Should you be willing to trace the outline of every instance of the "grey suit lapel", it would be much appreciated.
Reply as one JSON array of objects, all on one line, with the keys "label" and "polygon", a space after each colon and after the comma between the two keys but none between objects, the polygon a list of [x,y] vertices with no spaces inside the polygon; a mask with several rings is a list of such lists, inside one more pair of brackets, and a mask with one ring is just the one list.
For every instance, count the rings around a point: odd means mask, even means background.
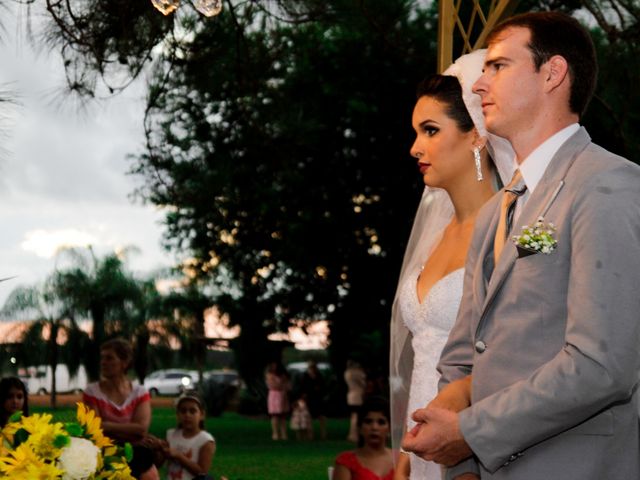
[{"label": "grey suit lapel", "polygon": [[[493,248],[493,235],[486,234],[478,254],[479,261],[476,262],[474,274],[474,299],[479,310],[484,306],[488,284],[494,269]],[[488,223],[487,232],[496,232],[499,216],[499,209],[500,203],[498,200]]]},{"label": "grey suit lapel", "polygon": [[[563,182],[568,172],[579,153],[583,151],[590,143],[590,137],[582,126],[578,131],[565,142],[554,156],[534,192],[528,200],[513,228],[514,233],[519,231],[522,225],[532,225],[543,212],[548,209],[555,199],[559,185]],[[508,241],[488,283],[479,321],[478,327],[500,288],[506,279],[517,258],[517,251],[513,243]],[[493,222],[486,237],[492,241],[498,222]],[[484,255],[493,255],[488,250]]]}]

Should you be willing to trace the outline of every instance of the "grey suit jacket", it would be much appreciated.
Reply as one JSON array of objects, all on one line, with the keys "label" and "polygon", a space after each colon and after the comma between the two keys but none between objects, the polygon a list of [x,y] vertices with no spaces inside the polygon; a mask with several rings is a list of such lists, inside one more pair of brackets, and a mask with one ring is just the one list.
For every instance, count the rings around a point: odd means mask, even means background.
[{"label": "grey suit jacket", "polygon": [[[536,254],[520,258],[514,243],[508,241],[497,265],[493,264],[493,239],[498,221],[500,193],[480,211],[467,261],[463,297],[458,317],[437,367],[442,374],[442,385],[472,372],[472,406],[460,413],[460,429],[475,455],[482,478],[518,480],[627,480],[640,478],[640,451],[636,386],[640,364],[640,167],[593,144],[585,130],[581,128],[559,149],[514,225],[514,234],[524,225],[532,225],[539,215],[556,226],[557,248],[550,254]],[[446,473],[450,478],[468,469],[464,462]]]}]

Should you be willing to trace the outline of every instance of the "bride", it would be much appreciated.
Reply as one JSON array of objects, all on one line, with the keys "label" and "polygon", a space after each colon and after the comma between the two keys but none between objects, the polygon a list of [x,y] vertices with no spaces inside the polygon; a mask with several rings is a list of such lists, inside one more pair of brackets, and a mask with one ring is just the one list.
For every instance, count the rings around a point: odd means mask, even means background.
[{"label": "bride", "polygon": [[[392,313],[390,375],[392,410],[392,436],[396,452],[403,433],[415,425],[408,414],[423,407],[437,395],[438,374],[435,367],[449,332],[455,320],[462,293],[465,260],[476,216],[480,208],[495,192],[497,187],[495,165],[503,182],[511,178],[514,155],[508,142],[487,133],[484,125],[480,97],[471,92],[471,87],[481,73],[486,50],[479,50],[459,58],[444,74],[428,77],[419,85],[412,120],[417,139],[411,148],[426,186],[416,216],[403,263]],[[442,478],[441,468],[437,464],[400,452],[394,479],[436,480]],[[452,384],[447,388],[469,390],[468,378]],[[469,404],[440,403],[442,407],[460,410]]]}]

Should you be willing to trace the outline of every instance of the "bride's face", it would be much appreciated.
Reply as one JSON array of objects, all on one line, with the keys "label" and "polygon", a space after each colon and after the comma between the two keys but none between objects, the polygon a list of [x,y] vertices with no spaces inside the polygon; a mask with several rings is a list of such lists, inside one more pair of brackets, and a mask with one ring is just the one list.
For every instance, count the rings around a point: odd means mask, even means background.
[{"label": "bride's face", "polygon": [[447,105],[431,97],[423,96],[417,102],[414,108],[412,120],[412,125],[416,133],[416,138],[409,153],[418,160],[418,167],[426,185],[447,189],[458,183],[473,179],[475,175],[473,156],[474,140],[478,139],[474,128],[469,132],[462,132],[455,121],[446,114]]}]

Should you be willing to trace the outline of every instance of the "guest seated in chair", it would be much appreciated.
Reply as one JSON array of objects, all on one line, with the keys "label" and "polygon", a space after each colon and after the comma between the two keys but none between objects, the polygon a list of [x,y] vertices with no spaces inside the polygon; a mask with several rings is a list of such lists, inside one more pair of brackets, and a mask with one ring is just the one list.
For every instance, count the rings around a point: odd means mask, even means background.
[{"label": "guest seated in chair", "polygon": [[159,480],[158,472],[153,462],[153,453],[147,444],[147,434],[151,419],[150,395],[143,385],[132,385],[126,374],[133,361],[133,349],[129,342],[120,338],[114,338],[103,343],[100,348],[100,381],[88,385],[84,391],[83,402],[100,416],[104,433],[117,442],[128,442],[133,445],[134,455],[130,465],[134,477],[143,480]]}]

